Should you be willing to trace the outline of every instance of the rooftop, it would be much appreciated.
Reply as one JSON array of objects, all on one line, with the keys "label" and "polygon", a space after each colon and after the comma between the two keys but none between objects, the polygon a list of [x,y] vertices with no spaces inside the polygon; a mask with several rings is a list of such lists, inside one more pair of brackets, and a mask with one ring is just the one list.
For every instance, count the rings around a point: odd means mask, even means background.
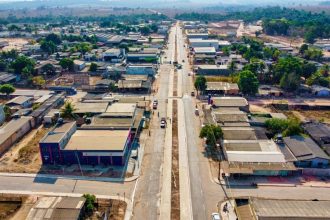
[{"label": "rooftop", "polygon": [[58,125],[51,131],[47,134],[46,135],[40,142],[41,143],[57,143],[61,141],[74,126],[76,126],[76,122],[68,122]]},{"label": "rooftop", "polygon": [[246,99],[242,97],[214,97],[212,98],[213,102],[213,105],[219,107],[243,107],[248,106],[248,103]]},{"label": "rooftop", "polygon": [[269,140],[224,140],[223,142],[227,157],[228,161],[245,162],[286,162],[284,156],[277,146],[273,141]]},{"label": "rooftop", "polygon": [[92,151],[123,151],[125,148],[127,139],[129,135],[129,130],[77,130],[71,137],[68,143],[63,150],[71,150]]},{"label": "rooftop", "polygon": [[207,86],[206,90],[218,90],[222,91],[221,90],[225,91],[232,90],[239,90],[239,88],[237,84],[236,83],[220,82],[207,82]]},{"label": "rooftop", "polygon": [[227,140],[255,140],[257,139],[256,136],[254,129],[250,127],[223,127],[222,130],[224,135],[224,139]]},{"label": "rooftop", "polygon": [[216,53],[216,51],[214,47],[195,47],[193,48],[195,53]]},{"label": "rooftop", "polygon": [[28,101],[32,99],[32,97],[22,96],[18,96],[14,98],[7,102],[6,104],[14,104],[21,105]]},{"label": "rooftop", "polygon": [[79,219],[81,209],[82,209],[85,203],[85,198],[81,197],[40,197],[28,214],[27,220],[31,220],[40,219],[40,220],[49,219],[49,220],[56,219],[75,220]]},{"label": "rooftop", "polygon": [[25,124],[33,118],[31,117],[20,117],[22,118],[13,119],[9,122],[0,128],[0,145],[5,141]]},{"label": "rooftop", "polygon": [[106,115],[111,115],[116,116],[114,115],[127,116],[133,116],[136,108],[136,104],[134,103],[114,103],[110,105],[109,105],[106,111]]},{"label": "rooftop", "polygon": [[105,112],[108,106],[108,103],[100,102],[95,103],[83,102],[77,102],[79,103],[74,103],[75,111],[75,113],[101,113]]},{"label": "rooftop", "polygon": [[253,209],[256,215],[260,218],[285,219],[329,219],[330,213],[330,201],[318,201],[286,200],[282,200],[260,199],[254,198],[250,201]]},{"label": "rooftop", "polygon": [[301,136],[293,136],[291,137],[286,137],[284,138],[284,142],[288,147],[293,154],[297,159],[298,160],[307,160],[317,158],[327,159],[329,160],[330,159],[320,147],[310,138],[305,138]]}]

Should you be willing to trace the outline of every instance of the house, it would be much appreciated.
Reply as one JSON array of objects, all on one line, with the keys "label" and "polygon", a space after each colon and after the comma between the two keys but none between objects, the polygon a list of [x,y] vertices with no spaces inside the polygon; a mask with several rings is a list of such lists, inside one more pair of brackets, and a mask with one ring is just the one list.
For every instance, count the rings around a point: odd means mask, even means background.
[{"label": "house", "polygon": [[83,70],[86,66],[86,62],[84,61],[78,60],[74,60],[74,69],[75,71],[79,71]]},{"label": "house", "polygon": [[223,76],[228,76],[231,72],[228,68],[228,66],[226,65],[196,65],[195,68],[196,73],[199,75],[206,75]]},{"label": "house", "polygon": [[18,118],[14,118],[9,122],[1,127],[0,128],[0,154],[4,153],[6,151],[15,143],[19,140],[34,127],[34,122],[32,117],[22,117]]},{"label": "house", "polygon": [[145,75],[154,76],[157,72],[157,67],[155,65],[151,64],[145,64],[133,65],[129,64],[126,69],[126,74],[131,75]]},{"label": "house", "polygon": [[207,82],[207,86],[206,91],[207,94],[216,95],[214,94],[221,95],[238,95],[239,93],[239,88],[237,84],[237,83],[219,82]]},{"label": "house", "polygon": [[92,114],[100,114],[105,112],[109,104],[108,102],[78,102],[76,103],[75,104],[75,109],[74,113],[84,115],[87,113]]},{"label": "house", "polygon": [[329,97],[330,95],[330,90],[329,88],[317,85],[312,85],[311,87],[312,93],[313,95],[321,97]]},{"label": "house", "polygon": [[33,99],[32,97],[24,96],[20,96],[16,97],[7,102],[6,105],[11,108],[28,108],[32,106]]},{"label": "house", "polygon": [[26,219],[29,220],[33,220],[38,219],[42,220],[51,219],[59,219],[74,220],[78,220],[82,219],[84,211],[84,207],[86,199],[83,197],[39,197],[37,201],[30,210]]},{"label": "house", "polygon": [[290,137],[285,137],[284,140],[285,145],[286,145],[295,157],[298,160],[294,162],[297,167],[310,168],[320,168],[327,167],[329,164],[329,156],[325,154],[325,153],[311,138],[307,138],[300,136],[292,136]]},{"label": "house", "polygon": [[39,142],[40,151],[43,164],[74,164],[97,165],[110,165],[123,166],[126,162],[129,151],[132,141],[132,136],[129,130],[77,130],[76,123],[74,122],[69,122],[67,123],[59,124]]},{"label": "house", "polygon": [[330,154],[330,127],[327,125],[323,123],[318,123],[313,122],[309,123],[305,123],[303,126],[304,129],[306,133],[308,133],[312,139],[328,153],[329,156]]},{"label": "house", "polygon": [[221,162],[221,166],[226,176],[238,174],[241,175],[251,175],[274,176],[285,176],[289,174],[296,169],[292,162],[286,162],[285,158],[283,154],[276,144],[271,140],[223,140],[222,144],[225,157],[226,160]]},{"label": "house", "polygon": [[212,113],[211,113],[214,120],[217,123],[222,127],[250,127],[249,122],[247,116],[245,112],[241,111],[237,108],[218,108],[216,109],[212,109]]},{"label": "house", "polygon": [[214,108],[218,108],[222,109],[227,108],[238,108],[243,111],[248,112],[249,112],[249,105],[246,99],[242,97],[212,97],[211,101],[213,109]]}]

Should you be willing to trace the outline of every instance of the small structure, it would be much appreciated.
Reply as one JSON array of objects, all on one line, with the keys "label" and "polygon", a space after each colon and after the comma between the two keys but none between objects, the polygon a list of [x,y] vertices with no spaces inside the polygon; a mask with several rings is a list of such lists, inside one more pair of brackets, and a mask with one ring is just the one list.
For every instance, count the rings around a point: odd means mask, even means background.
[{"label": "small structure", "polygon": [[79,71],[83,70],[86,66],[86,62],[81,60],[74,60],[74,69],[75,71]]},{"label": "small structure", "polygon": [[190,46],[191,48],[200,47],[213,47],[217,50],[219,47],[219,42],[218,40],[208,39],[197,39],[191,38],[193,39],[189,39]]},{"label": "small structure", "polygon": [[44,220],[53,220],[57,219],[74,220],[78,220],[82,218],[85,203],[86,199],[82,197],[41,197],[31,209],[28,214],[26,220],[37,220],[35,219]]},{"label": "small structure", "polygon": [[284,140],[285,145],[288,147],[297,160],[297,161],[294,162],[297,167],[310,168],[322,168],[328,166],[329,162],[329,156],[325,154],[325,153],[311,138],[307,138],[300,136],[293,136],[291,137],[285,137]]}]

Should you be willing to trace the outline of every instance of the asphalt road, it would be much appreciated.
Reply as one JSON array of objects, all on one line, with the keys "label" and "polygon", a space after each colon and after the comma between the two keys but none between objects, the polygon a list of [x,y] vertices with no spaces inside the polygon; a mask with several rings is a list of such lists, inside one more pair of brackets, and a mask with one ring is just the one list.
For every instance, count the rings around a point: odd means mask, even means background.
[{"label": "asphalt road", "polygon": [[48,192],[75,193],[89,193],[97,195],[117,196],[126,197],[130,196],[134,187],[135,182],[125,183],[116,183],[102,182],[79,180],[65,179],[43,178],[35,177],[37,178],[29,177],[16,177],[0,176],[0,190],[26,191],[37,192]]},{"label": "asphalt road", "polygon": [[[166,108],[167,106],[166,101],[168,97],[169,83],[169,73],[173,67],[172,65],[168,64],[168,61],[172,60],[174,55],[175,31],[173,28],[169,38],[169,45],[163,57],[163,64],[160,65],[159,74],[157,81],[158,92],[156,93],[155,97],[158,101],[158,109],[154,113],[152,123],[150,128],[151,134],[147,141],[144,153],[144,159],[142,167],[142,173],[140,177],[136,193],[135,204],[133,215],[133,219],[139,220],[142,219],[157,219],[159,214],[161,179],[161,170],[163,161],[165,130],[160,128],[160,117],[166,117]],[[157,116],[159,111],[159,117]]]}]

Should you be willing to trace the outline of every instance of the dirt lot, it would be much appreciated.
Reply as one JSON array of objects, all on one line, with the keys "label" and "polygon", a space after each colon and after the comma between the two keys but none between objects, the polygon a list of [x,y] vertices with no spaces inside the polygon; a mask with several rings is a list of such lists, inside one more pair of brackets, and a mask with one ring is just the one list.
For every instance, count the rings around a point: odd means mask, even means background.
[{"label": "dirt lot", "polygon": [[41,126],[38,128],[33,130],[24,137],[21,141],[16,144],[7,152],[1,157],[0,162],[0,172],[19,172],[24,173],[26,172],[31,173],[35,173],[39,171],[41,166],[41,161],[39,151],[39,142],[42,137],[50,130]]},{"label": "dirt lot", "polygon": [[179,182],[179,162],[178,141],[178,127],[177,106],[177,100],[173,100],[173,112],[172,137],[172,170],[171,191],[172,189],[171,198],[171,219],[175,220],[179,220],[180,218],[180,194],[179,187],[180,189]]},{"label": "dirt lot", "polygon": [[302,115],[308,120],[315,120],[324,122],[330,124],[330,111],[320,110],[308,110],[304,111],[297,111]]}]

